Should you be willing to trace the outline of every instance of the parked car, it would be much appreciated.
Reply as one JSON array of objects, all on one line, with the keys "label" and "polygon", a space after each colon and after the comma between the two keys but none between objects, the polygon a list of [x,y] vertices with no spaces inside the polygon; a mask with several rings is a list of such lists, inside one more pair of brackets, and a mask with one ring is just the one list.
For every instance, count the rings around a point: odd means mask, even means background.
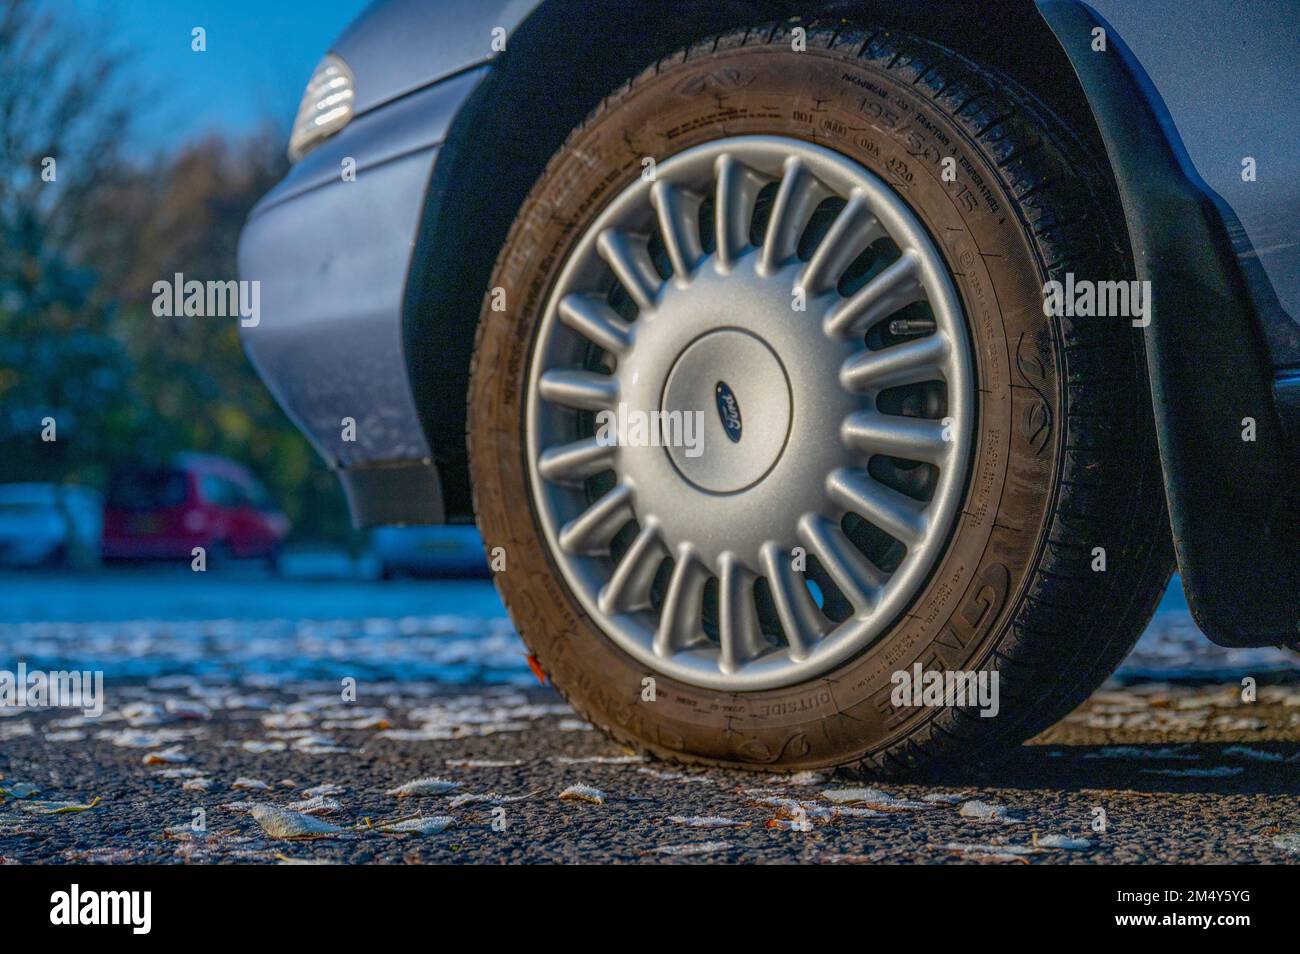
[{"label": "parked car", "polygon": [[0,566],[64,566],[82,568],[99,564],[102,523],[102,501],[95,491],[79,486],[44,483],[0,484]]},{"label": "parked car", "polygon": [[[1005,750],[1069,713],[1117,667],[1149,620],[1176,563],[1196,623],[1221,645],[1295,645],[1300,633],[1300,156],[1291,122],[1300,88],[1293,5],[1192,0],[1010,0],[971,7],[957,0],[649,3],[383,0],[370,6],[334,45],[309,83],[290,144],[291,171],[255,208],[240,239],[241,277],[262,281],[262,322],[240,334],[263,379],[341,477],[358,525],[476,517],[485,542],[507,553],[497,584],[537,662],[581,713],[618,739],[664,757],[769,770],[853,764],[880,773],[920,771]],[[945,690],[969,677],[1001,695],[984,707]]]},{"label": "parked car", "polygon": [[191,560],[194,547],[204,547],[210,563],[227,558],[262,558],[274,560],[291,527],[288,520],[275,506],[264,488],[243,465],[216,455],[184,454],[165,466],[143,466],[119,470],[110,477],[106,497],[103,550],[106,559]]},{"label": "parked car", "polygon": [[370,539],[372,553],[378,564],[382,578],[390,579],[402,576],[447,577],[487,575],[488,568],[481,536],[476,526],[469,524],[434,526],[384,526],[372,531]]}]

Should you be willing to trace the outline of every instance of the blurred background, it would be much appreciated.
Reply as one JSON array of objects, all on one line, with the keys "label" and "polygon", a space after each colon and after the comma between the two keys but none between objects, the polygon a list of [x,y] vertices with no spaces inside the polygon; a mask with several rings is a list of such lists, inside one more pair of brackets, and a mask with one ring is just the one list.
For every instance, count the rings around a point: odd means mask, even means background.
[{"label": "blurred background", "polygon": [[[331,42],[365,5],[363,0],[317,0],[306,17],[298,5],[209,0],[0,0],[0,161],[9,172],[0,183],[0,502],[0,566],[87,569],[105,561],[167,560],[188,563],[193,542],[206,544],[213,563],[259,559],[271,570],[306,571],[308,554],[330,554],[334,568],[390,577],[407,570],[473,572],[481,560],[476,535],[461,528],[430,533],[385,531],[372,538],[351,532],[339,484],[264,389],[240,348],[234,320],[154,317],[152,284],[177,272],[202,280],[234,278],[237,235],[253,204],[285,173],[288,132],[302,88]],[[194,28],[204,30],[205,52],[192,49]]]}]

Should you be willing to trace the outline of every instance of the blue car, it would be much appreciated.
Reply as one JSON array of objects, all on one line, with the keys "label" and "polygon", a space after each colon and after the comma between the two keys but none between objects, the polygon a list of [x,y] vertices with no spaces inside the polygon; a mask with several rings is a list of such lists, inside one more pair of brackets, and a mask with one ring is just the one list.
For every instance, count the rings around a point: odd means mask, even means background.
[{"label": "blue car", "polygon": [[1115,669],[1148,622],[1175,566],[1198,626],[1223,646],[1296,645],[1300,635],[1300,152],[1293,147],[1300,58],[1293,3],[1201,0],[1010,0],[972,6],[958,0],[667,0],[380,0],[344,32],[311,78],[290,140],[291,171],[254,210],[240,240],[241,277],[261,282],[261,321],[240,329],[247,352],[278,399],[342,480],[357,525],[478,523],[502,595],[538,664],[581,714],[620,741],[661,757],[770,771],[849,765],[878,774],[913,774],[1002,753],[1070,712]]},{"label": "blue car", "polygon": [[484,554],[483,542],[477,528],[473,524],[432,526],[386,526],[375,528],[370,535],[370,548],[383,579],[392,579],[404,576],[442,577],[487,576],[489,566]]},{"label": "blue car", "polygon": [[0,483],[0,567],[55,567],[86,568],[100,564],[103,529],[103,502],[99,494],[91,489],[77,486],[39,483]]}]

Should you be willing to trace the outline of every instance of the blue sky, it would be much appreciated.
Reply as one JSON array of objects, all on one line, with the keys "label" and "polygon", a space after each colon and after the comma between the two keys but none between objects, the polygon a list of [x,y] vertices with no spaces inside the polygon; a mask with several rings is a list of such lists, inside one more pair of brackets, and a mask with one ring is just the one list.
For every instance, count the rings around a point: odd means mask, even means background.
[{"label": "blue sky", "polygon": [[[317,61],[351,20],[368,4],[369,0],[44,0],[44,5],[61,19],[67,11],[80,18],[87,29],[102,30],[109,46],[134,50],[129,76],[154,92],[137,112],[138,124],[131,144],[133,151],[154,152],[214,131],[229,134],[245,133],[270,118],[288,129],[302,91]],[[195,26],[206,29],[207,53],[191,52],[191,32]]]}]

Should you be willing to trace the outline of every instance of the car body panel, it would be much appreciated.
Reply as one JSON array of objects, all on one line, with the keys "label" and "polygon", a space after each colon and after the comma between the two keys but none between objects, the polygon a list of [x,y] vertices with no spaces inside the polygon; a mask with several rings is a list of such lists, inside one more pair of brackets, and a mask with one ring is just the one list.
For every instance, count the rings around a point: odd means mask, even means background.
[{"label": "car body panel", "polygon": [[[1281,325],[1264,326],[1275,365],[1300,363],[1300,150],[1295,149],[1297,104],[1300,100],[1300,7],[1292,0],[1254,0],[1248,5],[1227,4],[1220,0],[1092,0],[1088,4],[1111,26],[1138,61],[1165,108],[1174,129],[1171,144],[1204,191],[1229,211],[1225,223],[1236,254],[1247,268],[1257,263],[1267,283],[1251,290],[1261,317]],[[1243,159],[1255,160],[1255,179],[1243,179]]]},{"label": "car body panel", "polygon": [[[261,318],[257,325],[240,328],[245,350],[285,410],[331,466],[344,467],[375,461],[428,458],[429,452],[408,385],[402,335],[403,290],[424,194],[442,137],[457,108],[474,87],[481,72],[471,70],[357,120],[308,155],[256,206],[239,240],[240,278],[260,281]],[[355,159],[356,181],[343,179],[343,161]],[[357,422],[351,433],[344,431],[346,417]]]},{"label": "car body panel", "polygon": [[487,62],[495,57],[493,29],[500,27],[507,35],[538,6],[537,0],[399,0],[381,0],[368,6],[335,42],[330,49],[348,63],[355,79],[356,95],[353,108],[357,116],[460,72]]}]

